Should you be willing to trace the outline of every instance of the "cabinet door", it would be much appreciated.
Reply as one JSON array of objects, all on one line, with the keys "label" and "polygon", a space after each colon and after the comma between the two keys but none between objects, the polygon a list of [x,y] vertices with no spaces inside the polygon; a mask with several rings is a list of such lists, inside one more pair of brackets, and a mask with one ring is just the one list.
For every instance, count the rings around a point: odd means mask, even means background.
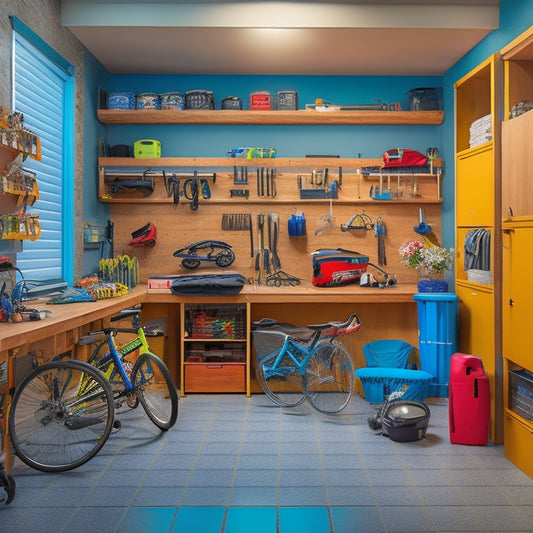
[{"label": "cabinet door", "polygon": [[533,221],[530,227],[514,227],[505,229],[503,236],[503,317],[503,356],[531,371],[533,367],[533,360],[531,332],[533,325],[533,284],[529,276],[529,271],[533,263]]},{"label": "cabinet door", "polygon": [[458,156],[456,172],[456,216],[457,226],[492,226],[494,218],[494,153],[491,142],[477,149],[468,151]]},{"label": "cabinet door", "polygon": [[459,299],[459,347],[462,352],[481,357],[486,373],[492,372],[494,368],[494,313],[493,294],[491,290],[479,290],[461,286],[457,286],[457,295]]}]

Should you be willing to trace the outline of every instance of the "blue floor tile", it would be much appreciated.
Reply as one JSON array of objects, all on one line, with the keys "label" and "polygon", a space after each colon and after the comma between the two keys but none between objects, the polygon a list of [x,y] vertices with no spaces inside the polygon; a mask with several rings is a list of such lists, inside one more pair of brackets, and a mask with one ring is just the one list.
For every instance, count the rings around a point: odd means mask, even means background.
[{"label": "blue floor tile", "polygon": [[280,533],[329,533],[331,530],[328,507],[279,507],[279,529]]},{"label": "blue floor tile", "polygon": [[[172,528],[172,533],[220,533],[222,530],[226,508],[224,507],[181,507],[178,512]],[[154,528],[148,531],[161,531]]]},{"label": "blue floor tile", "polygon": [[126,513],[117,530],[117,533],[134,533],[159,532],[163,533],[169,531],[177,509],[176,507],[130,507]]},{"label": "blue floor tile", "polygon": [[377,508],[374,506],[360,507],[331,507],[331,513],[334,533],[355,533],[363,532],[382,533],[386,531]]},{"label": "blue floor tile", "polygon": [[249,533],[251,530],[254,533],[276,533],[277,529],[277,511],[276,507],[231,507],[228,511],[224,533]]}]

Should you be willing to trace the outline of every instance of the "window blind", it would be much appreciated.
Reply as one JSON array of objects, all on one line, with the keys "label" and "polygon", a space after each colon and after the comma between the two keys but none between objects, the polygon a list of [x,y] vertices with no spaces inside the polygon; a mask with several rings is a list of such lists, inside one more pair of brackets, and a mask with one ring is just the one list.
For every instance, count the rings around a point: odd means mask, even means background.
[{"label": "window blind", "polygon": [[36,173],[39,187],[40,198],[27,212],[38,212],[41,229],[41,238],[34,241],[24,241],[22,252],[17,255],[17,264],[26,279],[53,279],[60,278],[71,282],[73,274],[72,255],[72,202],[73,178],[68,151],[69,143],[67,117],[72,115],[72,111],[68,112],[68,106],[73,106],[69,93],[68,85],[70,76],[32,43],[18,33],[14,31],[14,52],[13,57],[14,79],[14,109],[24,114],[24,127],[40,136],[42,152],[42,161],[35,161],[29,158],[24,163],[24,167]]}]

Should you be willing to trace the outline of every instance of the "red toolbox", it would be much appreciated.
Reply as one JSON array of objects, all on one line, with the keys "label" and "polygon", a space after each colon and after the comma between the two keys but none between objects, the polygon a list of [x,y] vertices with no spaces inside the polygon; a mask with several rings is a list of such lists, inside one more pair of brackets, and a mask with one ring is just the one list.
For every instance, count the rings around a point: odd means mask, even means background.
[{"label": "red toolbox", "polygon": [[452,444],[479,445],[487,445],[488,441],[490,414],[490,392],[488,379],[484,371],[481,359],[476,356],[456,353],[451,356],[450,369],[449,404],[449,424],[450,440]]}]

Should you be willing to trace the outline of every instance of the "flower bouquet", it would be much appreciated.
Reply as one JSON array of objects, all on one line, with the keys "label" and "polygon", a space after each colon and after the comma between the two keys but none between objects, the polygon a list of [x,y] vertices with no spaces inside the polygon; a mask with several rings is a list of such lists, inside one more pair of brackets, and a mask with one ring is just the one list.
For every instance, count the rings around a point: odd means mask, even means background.
[{"label": "flower bouquet", "polygon": [[[418,287],[420,292],[447,292],[448,288],[447,284],[444,280],[444,274],[453,267],[454,257],[454,250],[436,246],[426,246],[422,241],[406,241],[399,249],[399,253],[401,257],[401,262],[410,268],[415,269],[420,280]],[[436,283],[428,283],[429,279]]]}]

